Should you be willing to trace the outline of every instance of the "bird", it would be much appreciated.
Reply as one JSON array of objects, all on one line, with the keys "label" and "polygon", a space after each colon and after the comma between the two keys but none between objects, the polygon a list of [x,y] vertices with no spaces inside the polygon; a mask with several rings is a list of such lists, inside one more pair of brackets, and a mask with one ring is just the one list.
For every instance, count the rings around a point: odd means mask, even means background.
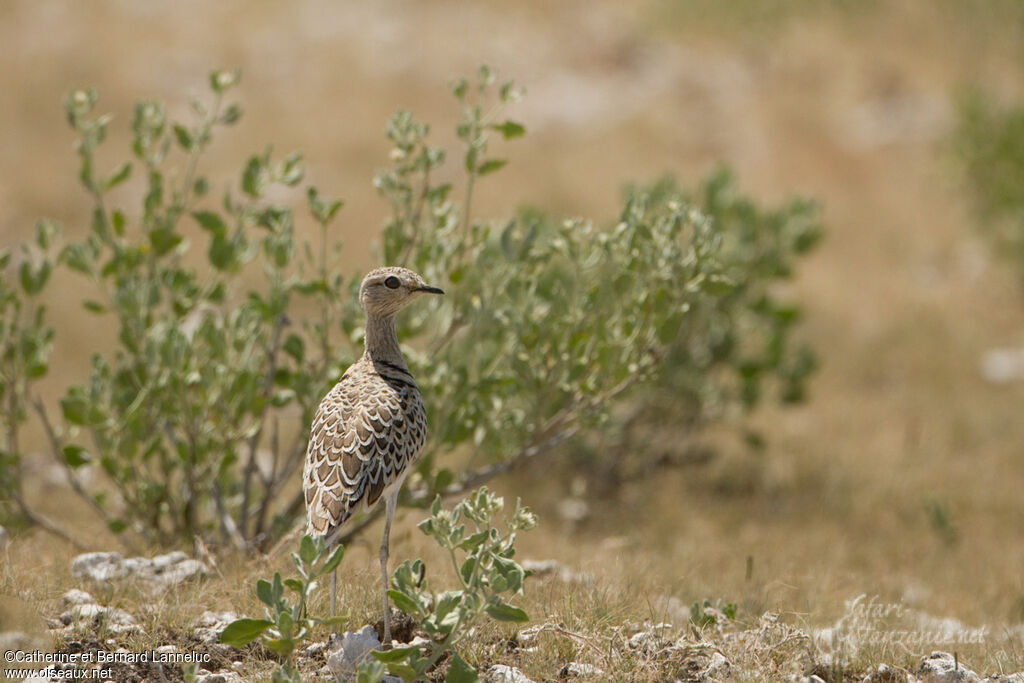
[{"label": "bird", "polygon": [[[364,276],[358,298],[366,316],[364,355],[349,367],[320,403],[312,423],[304,467],[303,483],[307,514],[307,535],[324,538],[325,548],[335,544],[347,520],[358,513],[368,511],[381,499],[386,507],[384,529],[379,554],[382,575],[384,616],[384,647],[391,643],[388,577],[389,536],[400,488],[418,459],[426,440],[427,419],[420,391],[400,349],[394,320],[397,313],[424,294],[445,294],[441,288],[427,284],[419,274],[406,268],[393,266],[374,269]],[[336,613],[337,570],[332,574],[331,617]]]}]

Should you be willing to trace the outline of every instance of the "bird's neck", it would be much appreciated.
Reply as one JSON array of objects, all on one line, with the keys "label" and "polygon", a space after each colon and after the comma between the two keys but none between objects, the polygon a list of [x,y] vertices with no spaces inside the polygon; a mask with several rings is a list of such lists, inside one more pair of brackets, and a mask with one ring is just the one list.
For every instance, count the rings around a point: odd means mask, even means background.
[{"label": "bird's neck", "polygon": [[371,361],[386,362],[397,365],[403,369],[407,368],[398,340],[394,315],[382,317],[368,316],[366,326],[364,358]]}]

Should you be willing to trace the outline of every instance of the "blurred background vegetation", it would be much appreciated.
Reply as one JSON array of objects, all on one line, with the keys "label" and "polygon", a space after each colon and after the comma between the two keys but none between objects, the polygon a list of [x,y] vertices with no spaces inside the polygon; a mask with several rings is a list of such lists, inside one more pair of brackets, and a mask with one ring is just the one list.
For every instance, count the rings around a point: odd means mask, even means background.
[{"label": "blurred background vegetation", "polygon": [[[824,619],[842,611],[842,601],[865,591],[975,623],[1021,621],[1024,546],[1022,382],[992,385],[978,368],[989,348],[1024,346],[1021,268],[992,256],[1020,231],[1020,106],[1024,99],[1024,9],[1016,2],[921,0],[851,2],[478,3],[107,3],[100,5],[12,2],[0,6],[0,175],[0,242],[5,247],[33,237],[38,217],[58,219],[68,240],[85,238],[92,202],[79,186],[78,164],[59,98],[72,87],[95,87],[115,119],[106,148],[129,149],[129,115],[137,99],[163,99],[175,120],[188,117],[187,102],[204,94],[203,76],[213,67],[241,68],[244,117],[209,149],[204,164],[210,178],[236,177],[239,162],[272,143],[281,156],[302,149],[308,178],[347,202],[332,225],[343,273],[373,265],[372,244],[391,209],[370,183],[391,152],[383,124],[401,107],[434,124],[434,144],[457,147],[448,79],[489,62],[527,88],[527,96],[508,111],[530,134],[501,150],[509,165],[474,191],[474,215],[509,218],[526,205],[550,216],[585,216],[608,226],[620,215],[623,187],[671,175],[700,202],[702,182],[725,163],[757,206],[784,207],[796,196],[815,199],[829,235],[774,294],[801,305],[798,339],[816,349],[820,365],[801,406],[764,404],[750,417],[731,416],[699,434],[672,414],[679,397],[669,391],[650,398],[633,428],[604,441],[578,440],[558,463],[549,459],[493,485],[537,510],[543,524],[522,541],[524,554],[609,573],[689,602],[700,596],[723,597],[753,615],[768,607]],[[91,353],[112,347],[117,334],[81,308],[76,274],[55,273],[47,302],[60,344],[40,391],[53,404],[69,384],[85,382]],[[25,493],[53,518],[104,546],[106,531],[89,527],[72,497],[48,498],[64,477],[41,457],[26,462]],[[636,470],[632,449],[659,456],[658,477]],[[586,468],[611,445],[626,467]],[[45,435],[37,423],[22,434],[28,450],[45,448]],[[139,205],[142,189],[128,185],[113,190],[119,201]],[[296,238],[318,240],[315,224],[307,221]]]}]

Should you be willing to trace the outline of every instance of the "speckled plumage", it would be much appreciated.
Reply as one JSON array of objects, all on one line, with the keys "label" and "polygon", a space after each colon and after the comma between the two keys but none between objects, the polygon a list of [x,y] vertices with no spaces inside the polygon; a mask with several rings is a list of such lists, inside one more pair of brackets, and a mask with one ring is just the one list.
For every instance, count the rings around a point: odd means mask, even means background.
[{"label": "speckled plumage", "polygon": [[[398,343],[394,316],[423,293],[443,294],[443,290],[429,285],[417,274],[405,268],[390,267],[372,270],[361,283],[360,302],[367,315],[364,355],[348,369],[320,404],[312,425],[305,464],[303,482],[307,514],[307,533],[325,538],[332,545],[352,515],[370,508],[382,498],[386,505],[386,518],[380,553],[384,610],[385,647],[390,646],[390,607],[386,593],[388,582],[387,566],[389,533],[399,490],[420,454],[426,439],[426,417],[419,389],[406,364]],[[333,617],[336,591],[336,573],[332,582],[331,613]]]},{"label": "speckled plumage", "polygon": [[423,447],[426,437],[426,416],[418,387],[409,371],[398,364],[365,355],[346,371],[342,378],[321,402],[313,423],[307,454],[304,477],[305,495],[308,513],[307,533],[326,537],[331,543],[350,516],[370,508],[383,496],[397,492]]}]

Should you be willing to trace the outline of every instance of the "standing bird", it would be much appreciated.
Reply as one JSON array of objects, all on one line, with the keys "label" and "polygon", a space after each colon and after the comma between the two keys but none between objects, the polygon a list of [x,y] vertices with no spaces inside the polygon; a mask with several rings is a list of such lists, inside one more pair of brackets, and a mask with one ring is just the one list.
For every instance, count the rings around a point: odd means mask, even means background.
[{"label": "standing bird", "polygon": [[[308,519],[307,534],[324,537],[328,546],[335,543],[345,523],[353,514],[370,509],[381,498],[386,504],[386,519],[380,551],[383,591],[385,648],[391,644],[387,567],[390,529],[400,488],[418,458],[426,439],[426,418],[420,392],[400,350],[394,316],[423,293],[444,294],[442,289],[427,284],[420,275],[402,267],[385,267],[368,272],[361,285],[359,299],[366,316],[365,352],[323,399],[312,424],[303,478]],[[337,576],[332,575],[331,616],[335,614]]]}]

